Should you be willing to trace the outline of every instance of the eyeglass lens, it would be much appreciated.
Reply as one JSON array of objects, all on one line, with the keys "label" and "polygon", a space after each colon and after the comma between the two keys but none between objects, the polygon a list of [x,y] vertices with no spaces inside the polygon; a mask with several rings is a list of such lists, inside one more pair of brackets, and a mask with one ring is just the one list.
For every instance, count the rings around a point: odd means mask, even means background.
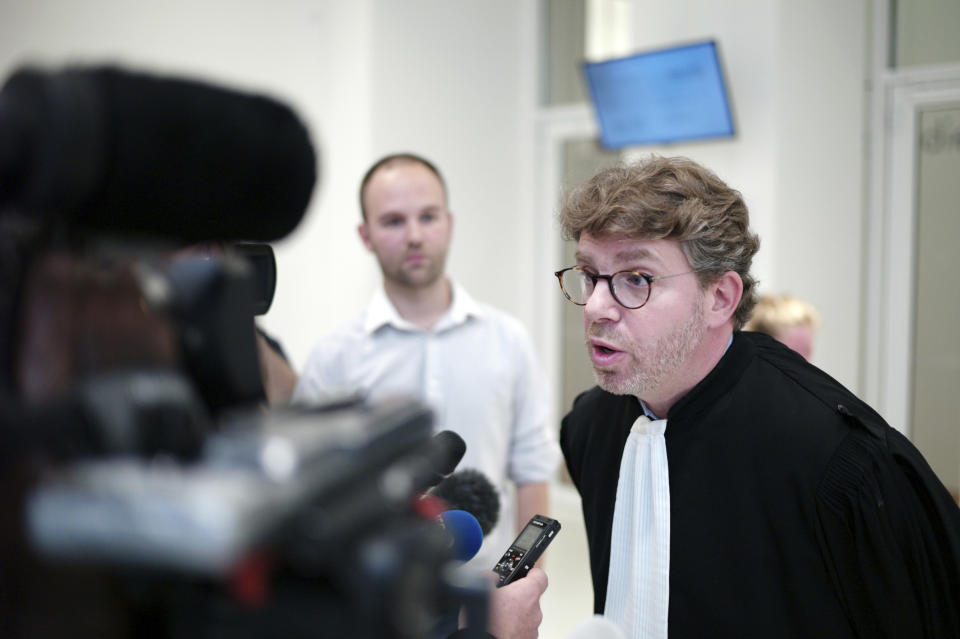
[{"label": "eyeglass lens", "polygon": [[[615,273],[610,282],[613,295],[618,302],[624,306],[630,308],[640,307],[646,302],[649,295],[650,286],[648,280],[637,273],[626,271]],[[594,280],[590,275],[579,269],[568,269],[563,274],[563,288],[573,302],[581,305],[586,304],[595,287]]]}]

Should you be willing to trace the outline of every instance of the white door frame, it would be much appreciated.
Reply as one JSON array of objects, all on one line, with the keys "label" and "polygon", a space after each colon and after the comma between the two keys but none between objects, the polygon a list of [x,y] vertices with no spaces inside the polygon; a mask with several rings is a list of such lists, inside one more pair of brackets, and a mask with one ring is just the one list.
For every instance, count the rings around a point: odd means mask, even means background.
[{"label": "white door frame", "polygon": [[[587,104],[543,108],[537,118],[535,147],[538,160],[537,167],[536,210],[539,216],[538,225],[543,231],[538,236],[536,265],[539,273],[551,273],[564,265],[559,263],[562,257],[556,216],[563,191],[562,177],[564,141],[597,137],[597,127],[591,107]],[[538,286],[536,303],[541,315],[540,329],[534,337],[539,351],[542,355],[553,399],[551,410],[552,423],[558,423],[562,415],[554,413],[555,406],[562,394],[562,377],[561,326],[563,298],[555,281],[548,286]]]},{"label": "white door frame", "polygon": [[875,105],[879,112],[874,119],[874,140],[878,141],[873,159],[872,186],[873,202],[868,219],[867,311],[866,316],[864,376],[866,399],[896,428],[908,436],[911,431],[912,376],[916,254],[917,178],[918,158],[917,137],[920,112],[933,107],[960,107],[960,65],[937,68],[883,73]]}]

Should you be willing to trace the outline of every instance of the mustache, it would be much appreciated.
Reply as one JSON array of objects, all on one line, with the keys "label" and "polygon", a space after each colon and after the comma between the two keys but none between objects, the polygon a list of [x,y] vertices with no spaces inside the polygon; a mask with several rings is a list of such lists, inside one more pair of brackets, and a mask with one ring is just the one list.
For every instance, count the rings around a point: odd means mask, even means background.
[{"label": "mustache", "polygon": [[590,338],[602,339],[611,343],[615,343],[619,337],[615,328],[607,325],[599,324],[593,324],[588,327],[586,335],[586,341],[588,342]]}]

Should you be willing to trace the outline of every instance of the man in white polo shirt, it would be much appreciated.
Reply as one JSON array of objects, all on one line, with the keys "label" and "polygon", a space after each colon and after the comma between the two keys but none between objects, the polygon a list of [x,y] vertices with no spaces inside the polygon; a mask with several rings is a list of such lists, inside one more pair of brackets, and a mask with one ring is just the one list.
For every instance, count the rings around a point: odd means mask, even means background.
[{"label": "man in white polo shirt", "polygon": [[457,470],[473,468],[485,474],[498,489],[501,505],[498,523],[487,536],[473,564],[491,568],[533,514],[548,514],[548,484],[559,461],[559,449],[548,426],[545,380],[526,331],[516,319],[475,299],[445,275],[445,262],[452,235],[453,219],[448,209],[445,186],[438,170],[427,160],[407,153],[383,157],[368,170],[360,186],[362,220],[358,230],[364,245],[377,257],[383,276],[383,288],[378,290],[365,310],[322,339],[311,352],[294,394],[294,401],[318,400],[329,394],[359,392],[371,400],[396,394],[418,397],[435,410],[436,430],[455,430],[467,443],[467,451]]}]

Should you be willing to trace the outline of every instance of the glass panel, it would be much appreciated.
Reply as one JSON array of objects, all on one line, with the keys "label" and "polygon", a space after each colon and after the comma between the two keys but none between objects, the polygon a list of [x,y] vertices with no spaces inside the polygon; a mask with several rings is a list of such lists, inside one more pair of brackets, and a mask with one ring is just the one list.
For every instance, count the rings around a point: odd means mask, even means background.
[{"label": "glass panel", "polygon": [[[595,385],[592,368],[588,358],[585,345],[583,321],[583,309],[563,299],[561,338],[562,363],[560,408],[558,414],[562,416],[568,413],[577,395]],[[563,188],[564,192],[588,180],[602,167],[618,164],[622,157],[617,153],[605,150],[594,140],[568,140],[563,145]],[[563,244],[563,262],[557,268],[574,265],[575,242],[561,240]],[[557,286],[557,295],[563,295]]]},{"label": "glass panel", "polygon": [[544,0],[544,13],[546,20],[546,53],[545,57],[547,69],[546,94],[542,97],[547,106],[586,102],[586,95],[582,77],[581,66],[585,56],[586,11],[585,0]]},{"label": "glass panel", "polygon": [[956,0],[894,0],[893,23],[894,67],[900,67],[960,62],[960,37],[957,37],[957,29],[960,24],[960,3]]},{"label": "glass panel", "polygon": [[912,438],[941,480],[956,497],[960,487],[960,405],[955,400],[960,386],[960,331],[957,324],[960,313],[960,256],[955,243],[960,236],[960,215],[957,208],[960,194],[960,105],[952,105],[948,108],[920,112],[917,189],[917,227],[914,340],[912,411]]}]

